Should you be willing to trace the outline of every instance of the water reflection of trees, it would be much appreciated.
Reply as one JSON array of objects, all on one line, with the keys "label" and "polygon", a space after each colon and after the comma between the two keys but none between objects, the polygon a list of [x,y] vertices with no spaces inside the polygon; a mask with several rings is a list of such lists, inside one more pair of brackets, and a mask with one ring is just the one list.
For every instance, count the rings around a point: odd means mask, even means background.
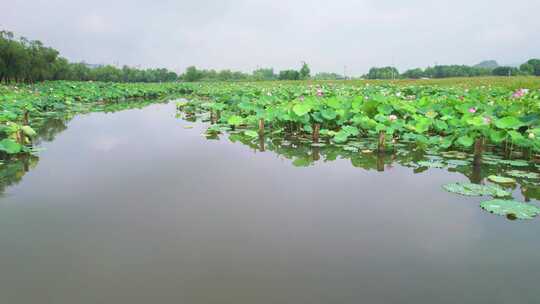
[{"label": "water reflection of trees", "polygon": [[[20,182],[26,173],[36,166],[39,162],[39,158],[38,154],[27,154],[14,156],[0,155],[0,195],[4,193],[7,188]],[[42,117],[36,118],[33,124],[37,133],[37,137],[33,141],[34,146],[39,146],[41,143],[53,141],[57,135],[67,129],[67,123],[77,114],[73,113],[48,113]],[[113,113],[124,110],[135,109],[141,109],[151,104],[164,101],[140,100],[135,101],[110,103],[104,104],[96,104],[80,110],[80,114],[95,112]]]},{"label": "water reflection of trees", "polygon": [[[460,154],[462,157],[457,158],[447,157],[436,151],[425,151],[412,144],[401,144],[395,147],[393,151],[382,154],[373,152],[375,147],[369,141],[363,142],[357,142],[358,151],[350,151],[348,145],[334,145],[330,144],[312,145],[309,139],[275,138],[262,137],[254,139],[241,133],[235,133],[227,135],[230,141],[244,144],[257,151],[270,151],[290,160],[293,166],[300,167],[307,167],[340,159],[349,160],[352,166],[366,170],[384,172],[396,165],[411,168],[413,173],[417,174],[431,170],[443,170],[464,175],[473,183],[484,183],[489,175],[500,175],[506,171],[516,169],[507,164],[497,164],[493,162],[477,163],[473,161],[472,156]],[[535,199],[540,201],[540,184],[524,178],[515,178],[525,200]],[[527,168],[519,168],[533,173],[539,170],[531,164]],[[207,137],[211,139],[219,139],[216,135]],[[505,187],[514,188],[517,186],[509,185]],[[491,157],[499,157],[494,155]]]},{"label": "water reflection of trees", "polygon": [[[39,157],[33,153],[13,156],[3,155],[1,160],[2,164],[0,166],[0,194],[3,194],[7,188],[20,182],[26,173],[36,166],[39,161]],[[34,145],[39,145],[40,143],[54,140],[55,136],[67,129],[66,123],[69,119],[68,117],[54,116],[43,118],[37,122],[36,127],[37,137],[33,142]]]},{"label": "water reflection of trees", "polygon": [[10,186],[16,184],[21,181],[23,177],[26,173],[37,165],[39,159],[37,156],[29,155],[23,155],[12,158],[8,160],[3,160],[3,164],[0,167],[0,195],[4,193],[5,189]]}]

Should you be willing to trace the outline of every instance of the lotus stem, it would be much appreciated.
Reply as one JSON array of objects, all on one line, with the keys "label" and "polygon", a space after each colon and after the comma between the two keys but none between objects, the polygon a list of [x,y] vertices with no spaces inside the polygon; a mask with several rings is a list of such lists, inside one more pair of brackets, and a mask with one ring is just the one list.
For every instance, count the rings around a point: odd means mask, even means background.
[{"label": "lotus stem", "polygon": [[263,118],[259,119],[259,135],[262,136],[264,135],[265,129],[265,123]]},{"label": "lotus stem", "polygon": [[385,131],[381,131],[379,132],[378,143],[378,148],[377,148],[379,153],[384,153],[385,151]]},{"label": "lotus stem", "polygon": [[318,143],[319,142],[320,130],[320,124],[317,124],[317,123],[313,125],[312,138],[312,139],[314,143]]},{"label": "lotus stem", "polygon": [[481,164],[482,157],[484,145],[484,139],[483,137],[480,137],[476,138],[474,146],[474,163],[477,164]]},{"label": "lotus stem", "polygon": [[24,113],[23,118],[23,124],[25,125],[29,125],[29,112],[27,109]]}]

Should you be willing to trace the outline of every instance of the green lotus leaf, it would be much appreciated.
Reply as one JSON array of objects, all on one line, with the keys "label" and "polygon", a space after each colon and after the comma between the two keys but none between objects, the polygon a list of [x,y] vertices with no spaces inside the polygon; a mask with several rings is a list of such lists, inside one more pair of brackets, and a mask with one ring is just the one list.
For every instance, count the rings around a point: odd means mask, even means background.
[{"label": "green lotus leaf", "polygon": [[457,143],[465,147],[469,147],[473,145],[474,141],[475,140],[471,137],[466,135],[464,136],[462,136],[457,139]]},{"label": "green lotus leaf", "polygon": [[488,175],[488,180],[489,180],[496,183],[505,184],[511,184],[516,182],[515,179],[506,177],[498,176],[494,175],[490,175],[489,177]]},{"label": "green lotus leaf", "polygon": [[254,138],[260,137],[259,136],[258,132],[257,132],[253,130],[247,130],[243,132],[245,133],[244,134],[249,137]]},{"label": "green lotus leaf", "polygon": [[438,168],[444,168],[445,164],[441,162],[435,161],[420,161],[416,163],[421,167]]},{"label": "green lotus leaf", "polygon": [[446,161],[448,165],[455,166],[466,166],[470,165],[470,161],[460,160],[451,159]]},{"label": "green lotus leaf", "polygon": [[467,196],[484,196],[503,197],[507,197],[512,194],[496,185],[483,185],[468,183],[464,183],[456,182],[458,183],[453,183],[442,186],[446,191]]},{"label": "green lotus leaf", "polygon": [[9,154],[15,154],[21,152],[23,147],[18,143],[11,139],[4,139],[0,141],[0,151],[3,151]]},{"label": "green lotus leaf", "polygon": [[523,160],[498,160],[499,165],[500,164],[503,164],[518,167],[525,167],[529,166],[529,163]]},{"label": "green lotus leaf", "polygon": [[359,151],[358,147],[353,146],[349,145],[346,146],[345,147],[344,145],[343,150],[351,152],[356,153]]},{"label": "green lotus leaf", "polygon": [[538,179],[540,179],[540,173],[523,171],[517,170],[509,170],[511,171],[507,171],[506,174],[517,178]]},{"label": "green lotus leaf", "polygon": [[358,128],[351,126],[344,126],[341,130],[346,133],[350,136],[356,136],[360,133],[359,132]]},{"label": "green lotus leaf", "polygon": [[301,103],[299,103],[293,106],[293,111],[297,116],[301,116],[305,115],[311,111],[312,110],[312,106],[311,103],[305,102]]},{"label": "green lotus leaf", "polygon": [[495,199],[480,203],[481,208],[487,211],[497,215],[506,216],[510,218],[525,219],[531,219],[540,214],[540,210],[537,206],[516,201],[512,200],[507,200]]},{"label": "green lotus leaf", "polygon": [[321,114],[324,119],[328,120],[332,120],[336,118],[337,116],[337,114],[334,110],[330,109],[323,109],[322,111],[321,109]]},{"label": "green lotus leaf", "polygon": [[468,154],[463,152],[457,151],[445,151],[447,152],[442,152],[441,155],[446,158],[450,158],[465,159],[468,157]]},{"label": "green lotus leaf", "polygon": [[495,122],[495,126],[502,129],[516,129],[522,126],[523,126],[523,122],[521,121],[517,118],[513,116],[506,116],[506,117],[499,119]]},{"label": "green lotus leaf", "polygon": [[228,118],[227,122],[229,125],[238,126],[242,124],[243,122],[243,118],[239,116],[233,115]]},{"label": "green lotus leaf", "polygon": [[345,143],[347,140],[349,136],[349,134],[348,133],[343,131],[338,131],[334,136],[332,140],[336,143]]}]

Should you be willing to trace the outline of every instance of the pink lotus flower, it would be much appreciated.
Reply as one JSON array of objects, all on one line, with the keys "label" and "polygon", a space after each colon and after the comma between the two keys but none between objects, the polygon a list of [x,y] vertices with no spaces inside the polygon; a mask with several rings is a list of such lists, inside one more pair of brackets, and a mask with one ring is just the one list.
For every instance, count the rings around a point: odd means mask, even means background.
[{"label": "pink lotus flower", "polygon": [[485,124],[490,124],[492,121],[493,120],[489,117],[484,117],[483,119]]},{"label": "pink lotus flower", "polygon": [[512,97],[515,98],[520,98],[524,96],[524,95],[528,93],[528,89],[525,89],[521,88],[519,89],[512,94]]},{"label": "pink lotus flower", "polygon": [[471,113],[476,113],[477,109],[476,111],[476,108],[472,107],[473,108],[469,108],[468,112]]},{"label": "pink lotus flower", "polygon": [[388,118],[389,121],[394,121],[398,119],[398,118],[397,116],[392,114],[393,115],[389,115]]},{"label": "pink lotus flower", "polygon": [[317,96],[319,96],[319,97],[323,96],[323,92],[322,89],[318,88],[320,89],[317,89]]}]

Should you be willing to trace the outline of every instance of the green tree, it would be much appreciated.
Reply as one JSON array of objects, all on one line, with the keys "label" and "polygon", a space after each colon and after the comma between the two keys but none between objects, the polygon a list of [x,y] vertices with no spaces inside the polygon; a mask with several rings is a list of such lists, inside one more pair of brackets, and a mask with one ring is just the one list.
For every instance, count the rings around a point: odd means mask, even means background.
[{"label": "green tree", "polygon": [[280,71],[278,78],[280,80],[299,80],[300,78],[300,74],[298,71],[294,70],[282,70],[284,71]]},{"label": "green tree", "polygon": [[492,74],[496,76],[514,76],[519,74],[519,70],[518,69],[514,67],[505,66],[501,66],[494,69],[493,68]]},{"label": "green tree", "polygon": [[531,66],[532,66],[532,72],[531,74],[536,76],[540,76],[540,59],[531,59],[527,61],[527,64]]},{"label": "green tree", "polygon": [[315,75],[313,77],[314,80],[339,80],[344,79],[344,76],[336,73],[320,72],[322,73],[318,73]]},{"label": "green tree", "polygon": [[303,62],[303,64],[299,72],[300,76],[300,79],[309,79],[310,77],[310,69],[307,63],[305,62]]},{"label": "green tree", "polygon": [[421,78],[426,77],[424,70],[420,68],[416,68],[414,69],[410,69],[403,73],[401,77],[413,79],[417,79]]},{"label": "green tree", "polygon": [[195,66],[191,66],[187,68],[186,71],[183,76],[183,80],[189,82],[193,82],[202,79],[203,75]]},{"label": "green tree", "polygon": [[367,76],[368,79],[394,79],[399,78],[399,71],[394,67],[387,66],[387,67],[378,68],[376,67],[371,68],[368,73]]},{"label": "green tree", "polygon": [[261,68],[254,71],[253,70],[252,76],[254,80],[259,81],[267,81],[276,79],[276,74],[275,76],[273,68]]},{"label": "green tree", "polygon": [[534,66],[528,63],[521,64],[519,68],[521,72],[527,75],[534,75]]}]

